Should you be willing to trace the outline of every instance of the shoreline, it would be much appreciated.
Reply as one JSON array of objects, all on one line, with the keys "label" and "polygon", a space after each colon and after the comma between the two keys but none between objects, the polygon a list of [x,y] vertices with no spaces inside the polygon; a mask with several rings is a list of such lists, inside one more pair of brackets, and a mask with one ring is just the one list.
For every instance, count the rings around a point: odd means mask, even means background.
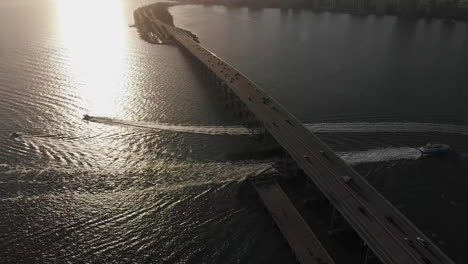
[{"label": "shoreline", "polygon": [[[133,13],[134,23],[133,27],[137,28],[139,34],[142,39],[150,43],[155,44],[172,44],[172,38],[164,26],[159,26],[152,22],[149,17],[153,17],[170,26],[175,27],[172,14],[167,10],[171,7],[184,4],[179,3],[160,2],[156,3],[137,8]],[[177,28],[182,30],[188,34],[195,42],[199,43],[198,37],[190,31],[181,28]]]},{"label": "shoreline", "polygon": [[412,5],[400,6],[392,5],[380,6],[376,4],[358,5],[356,4],[340,5],[330,0],[320,4],[316,1],[295,1],[291,3],[282,2],[271,0],[259,0],[255,2],[247,0],[170,0],[178,5],[192,5],[215,6],[238,7],[245,7],[255,9],[272,8],[302,10],[309,10],[319,12],[332,12],[343,13],[362,16],[371,15],[385,15],[408,18],[423,19],[442,19],[450,21],[454,20],[461,21],[468,21],[468,3],[464,6],[444,6]]},{"label": "shoreline", "polygon": [[200,43],[199,37],[190,31],[185,29],[176,27],[174,23],[174,19],[168,8],[185,5],[218,6],[236,8],[250,8],[254,9],[277,8],[281,10],[304,10],[316,12],[327,12],[347,14],[358,16],[367,16],[371,15],[380,16],[394,16],[399,18],[416,20],[423,19],[429,20],[434,19],[439,19],[451,24],[455,24],[455,20],[463,22],[468,22],[468,7],[463,10],[463,16],[452,16],[432,15],[417,13],[399,12],[394,8],[390,8],[384,12],[380,12],[376,9],[371,12],[368,10],[360,11],[353,8],[349,8],[326,6],[317,6],[312,3],[296,2],[292,4],[268,2],[261,0],[258,2],[252,3],[245,0],[236,0],[228,2],[225,0],[171,0],[171,2],[159,2],[140,7],[133,11],[134,20],[134,24],[128,26],[137,28],[139,34],[142,39],[152,44],[172,44],[173,40],[166,30],[164,26],[157,25],[150,20],[154,18],[168,25],[179,29],[187,33],[195,42]]}]

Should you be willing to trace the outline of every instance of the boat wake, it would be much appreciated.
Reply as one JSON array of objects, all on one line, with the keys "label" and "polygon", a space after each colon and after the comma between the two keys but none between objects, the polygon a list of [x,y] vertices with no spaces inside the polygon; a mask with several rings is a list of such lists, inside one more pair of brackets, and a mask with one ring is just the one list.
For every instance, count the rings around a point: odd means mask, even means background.
[{"label": "boat wake", "polygon": [[468,135],[468,126],[448,124],[427,123],[407,122],[378,122],[374,123],[370,122],[345,122],[341,123],[324,123],[304,124],[311,131],[317,133],[359,133],[357,132],[366,133],[404,132],[411,133],[444,133],[451,134]]},{"label": "boat wake", "polygon": [[[367,122],[346,122],[342,123],[322,123],[304,124],[311,132],[318,133],[386,133],[398,132],[415,133],[440,133],[464,135],[468,135],[468,126],[448,124],[427,123],[405,122],[379,122],[375,123]],[[185,125],[169,124],[149,122],[131,121],[117,119],[105,117],[100,117],[90,116],[88,121],[98,123],[109,125],[115,125],[140,128],[153,129],[186,133],[191,133],[211,135],[250,135],[251,133],[248,129],[242,126],[207,126]]]},{"label": "boat wake", "polygon": [[110,118],[104,117],[90,117],[87,121],[109,125],[114,125],[132,127],[151,129],[170,131],[176,132],[187,133],[201,134],[210,135],[251,135],[250,131],[246,128],[242,126],[201,126],[181,125],[147,122],[133,121],[129,121]]},{"label": "boat wake", "polygon": [[373,149],[364,151],[340,152],[337,154],[349,164],[354,165],[364,163],[370,163],[391,161],[402,160],[417,160],[422,156],[421,152],[417,149],[409,147],[391,147],[387,148]]}]

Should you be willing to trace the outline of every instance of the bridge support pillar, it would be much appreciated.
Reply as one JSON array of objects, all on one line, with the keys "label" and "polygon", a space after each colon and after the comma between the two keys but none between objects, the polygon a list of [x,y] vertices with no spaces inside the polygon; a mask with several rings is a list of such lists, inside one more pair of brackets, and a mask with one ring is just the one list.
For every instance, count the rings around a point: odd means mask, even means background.
[{"label": "bridge support pillar", "polygon": [[366,244],[365,246],[365,252],[363,262],[363,264],[383,264],[380,260],[374,253]]},{"label": "bridge support pillar", "polygon": [[306,201],[310,204],[312,201],[315,202],[325,205],[329,204],[329,201],[325,196],[315,184],[309,177],[304,177],[305,179],[305,189],[307,193],[312,194],[310,195],[314,198],[310,199],[309,199]]},{"label": "bridge support pillar", "polygon": [[332,209],[331,215],[330,226],[328,233],[332,237],[341,232],[348,231],[349,229],[345,220],[340,213],[333,205],[331,205]]}]

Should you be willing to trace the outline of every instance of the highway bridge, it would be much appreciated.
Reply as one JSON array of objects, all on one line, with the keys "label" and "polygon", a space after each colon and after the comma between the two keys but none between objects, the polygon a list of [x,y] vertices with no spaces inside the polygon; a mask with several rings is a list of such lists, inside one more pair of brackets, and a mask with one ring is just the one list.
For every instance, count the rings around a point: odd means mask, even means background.
[{"label": "highway bridge", "polygon": [[312,133],[293,115],[273,98],[236,69],[195,41],[186,31],[166,24],[157,19],[152,12],[145,12],[145,8],[141,8],[134,11],[146,20],[153,23],[166,34],[170,35],[171,40],[192,56],[212,79],[216,82],[218,89],[222,90],[240,115],[247,120],[246,124],[254,129],[260,124],[281,145],[304,173],[319,189],[382,263],[389,264],[450,264],[454,262],[446,255],[408,219],[359,174],[332,151],[328,146]]}]

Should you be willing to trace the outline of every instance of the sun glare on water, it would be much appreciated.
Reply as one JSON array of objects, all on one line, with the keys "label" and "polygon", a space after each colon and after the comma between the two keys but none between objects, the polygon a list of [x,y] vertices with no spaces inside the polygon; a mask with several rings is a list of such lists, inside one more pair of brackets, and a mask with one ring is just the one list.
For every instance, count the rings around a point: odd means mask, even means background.
[{"label": "sun glare on water", "polygon": [[83,107],[90,113],[94,115],[117,116],[121,113],[128,93],[128,88],[125,84],[129,82],[126,67],[126,41],[127,27],[123,9],[119,0],[101,0],[97,1],[85,0],[56,0],[56,7],[58,19],[58,23],[62,44],[69,57],[69,73],[75,86],[77,98],[83,98]]}]

